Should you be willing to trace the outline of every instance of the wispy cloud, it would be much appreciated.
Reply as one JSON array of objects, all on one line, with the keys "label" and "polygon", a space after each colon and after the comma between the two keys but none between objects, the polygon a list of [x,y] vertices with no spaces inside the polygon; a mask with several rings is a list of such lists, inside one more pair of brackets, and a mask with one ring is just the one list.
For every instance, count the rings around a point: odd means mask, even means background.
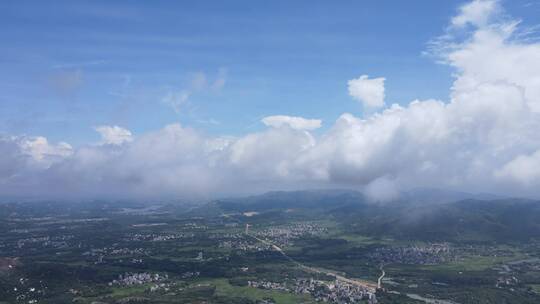
[{"label": "wispy cloud", "polygon": [[165,96],[162,98],[162,102],[172,108],[177,113],[181,113],[182,109],[189,104],[190,97],[198,93],[211,92],[218,92],[222,90],[226,84],[227,70],[224,68],[220,68],[214,79],[210,80],[206,73],[201,71],[192,74],[190,78],[189,84],[187,87],[180,89],[169,89]]}]

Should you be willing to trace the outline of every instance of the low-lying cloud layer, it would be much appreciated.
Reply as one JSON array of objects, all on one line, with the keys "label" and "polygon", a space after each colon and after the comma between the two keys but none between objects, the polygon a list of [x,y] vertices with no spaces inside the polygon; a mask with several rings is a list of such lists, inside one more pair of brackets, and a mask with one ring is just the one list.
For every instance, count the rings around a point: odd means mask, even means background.
[{"label": "low-lying cloud layer", "polygon": [[270,116],[262,120],[268,129],[240,137],[211,137],[178,123],[150,133],[133,135],[129,130],[114,126],[102,126],[95,128],[102,136],[102,142],[75,149],[66,143],[49,143],[44,137],[0,137],[0,193],[7,196],[23,195],[44,197],[99,198],[198,197],[237,194],[268,190],[313,187],[339,187],[366,188],[368,193],[380,196],[391,196],[397,189],[423,186],[449,188],[477,192],[490,192],[532,196],[540,196],[540,55],[540,44],[523,38],[519,23],[506,17],[498,2],[493,0],[476,0],[460,8],[459,14],[452,19],[446,33],[431,44],[431,50],[442,62],[455,68],[456,77],[449,101],[431,100],[415,100],[406,106],[392,105],[384,108],[384,78],[370,79],[365,75],[348,83],[351,96],[372,107],[383,107],[380,111],[364,118],[346,113],[340,116],[329,130],[316,136],[311,132],[321,126],[321,120],[284,116]]}]

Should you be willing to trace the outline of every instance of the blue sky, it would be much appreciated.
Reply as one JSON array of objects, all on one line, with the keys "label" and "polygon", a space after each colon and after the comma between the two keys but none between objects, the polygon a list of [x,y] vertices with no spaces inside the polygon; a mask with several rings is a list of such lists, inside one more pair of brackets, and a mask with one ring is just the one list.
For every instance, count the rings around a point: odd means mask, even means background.
[{"label": "blue sky", "polygon": [[[0,63],[0,132],[11,134],[45,135],[54,140],[65,140],[75,145],[97,138],[92,126],[106,124],[123,126],[137,133],[158,128],[175,121],[204,130],[211,134],[239,135],[261,127],[257,122],[264,116],[276,114],[296,115],[322,119],[328,125],[344,112],[361,113],[361,107],[350,99],[345,88],[346,81],[361,74],[386,77],[387,103],[407,103],[414,99],[447,99],[452,79],[448,67],[434,63],[433,58],[422,55],[428,41],[441,33],[461,1],[342,1],[338,4],[330,1],[133,1],[3,1],[0,5]],[[177,113],[161,101],[168,91],[186,90],[197,73],[204,73],[210,82],[220,71],[225,74],[226,83],[221,90],[201,90],[191,95],[188,103]],[[516,11],[525,21],[539,12],[540,4],[529,1],[507,1],[506,8],[509,12]]]},{"label": "blue sky", "polygon": [[[177,121],[212,134],[240,135],[263,127],[257,122],[264,116],[280,114],[319,118],[328,126],[343,112],[361,113],[362,107],[347,95],[346,81],[361,74],[386,77],[386,102],[405,104],[414,99],[447,98],[452,80],[449,68],[435,63],[432,57],[422,55],[428,41],[441,33],[461,2],[449,1],[341,1],[338,5],[330,1],[116,1],[3,1],[0,5],[0,63],[0,133],[13,134],[44,135],[53,140],[65,140],[75,145],[97,139],[98,135],[92,128],[97,125],[120,125],[138,134]],[[210,84],[220,72],[225,75],[225,84],[221,90],[202,89],[190,95],[189,102],[177,113],[162,101],[167,92],[189,90],[194,76],[204,73]],[[508,3],[506,10],[521,10],[520,16],[534,13],[523,8],[525,2],[513,1]]]},{"label": "blue sky", "polygon": [[540,127],[540,0],[400,1],[249,1],[1,1],[0,6],[0,157],[0,195],[32,194],[39,196],[113,197],[215,195],[311,187],[341,187],[388,192],[417,187],[437,187],[476,192],[519,193],[540,198],[540,136],[537,131]]}]

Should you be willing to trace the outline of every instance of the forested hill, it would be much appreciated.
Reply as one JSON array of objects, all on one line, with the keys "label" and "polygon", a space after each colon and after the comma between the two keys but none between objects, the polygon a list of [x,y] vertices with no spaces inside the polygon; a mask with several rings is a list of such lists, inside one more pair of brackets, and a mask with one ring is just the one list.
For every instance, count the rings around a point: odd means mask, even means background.
[{"label": "forested hill", "polygon": [[[446,201],[453,196],[443,194],[439,200],[435,195],[432,201],[424,195],[417,199],[410,193],[391,202],[381,203],[370,202],[361,192],[340,190],[321,191],[272,192],[257,196],[216,201],[204,207],[216,214],[221,213],[234,213],[257,212],[258,216],[300,216],[318,218],[330,217],[348,228],[363,234],[380,237],[390,237],[402,239],[453,241],[507,241],[524,241],[540,237],[540,202],[532,200],[514,199],[463,199],[455,201]],[[456,198],[467,195],[455,194]]]}]

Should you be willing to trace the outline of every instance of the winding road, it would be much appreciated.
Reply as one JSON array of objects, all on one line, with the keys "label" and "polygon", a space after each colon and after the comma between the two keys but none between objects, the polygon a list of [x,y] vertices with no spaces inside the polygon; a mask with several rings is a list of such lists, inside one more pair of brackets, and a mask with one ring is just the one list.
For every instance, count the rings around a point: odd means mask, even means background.
[{"label": "winding road", "polygon": [[383,265],[380,266],[381,274],[377,281],[377,288],[380,289],[382,288],[382,280],[384,277],[386,273],[385,272],[383,268]]}]

